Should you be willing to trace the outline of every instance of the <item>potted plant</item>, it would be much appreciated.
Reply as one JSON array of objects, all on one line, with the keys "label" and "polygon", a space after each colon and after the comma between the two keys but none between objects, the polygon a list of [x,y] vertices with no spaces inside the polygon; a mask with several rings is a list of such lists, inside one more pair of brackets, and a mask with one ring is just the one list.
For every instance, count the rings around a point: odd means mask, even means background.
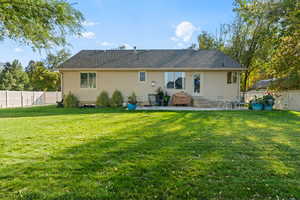
[{"label": "potted plant", "polygon": [[157,94],[156,93],[157,97],[157,102],[158,106],[162,106],[163,104],[164,97],[164,93],[162,89],[160,88],[162,87],[159,87],[156,92]]},{"label": "potted plant", "polygon": [[168,106],[170,98],[170,97],[167,93],[166,91],[163,97],[163,104],[164,106]]},{"label": "potted plant", "polygon": [[258,98],[255,96],[253,100],[250,101],[249,105],[249,109],[254,110],[263,110],[264,105],[264,101],[263,98]]},{"label": "potted plant", "polygon": [[127,106],[128,110],[136,110],[137,100],[137,98],[134,92],[133,92],[131,96],[128,97],[128,102]]},{"label": "potted plant", "polygon": [[275,105],[275,99],[269,92],[268,94],[263,96],[264,104],[264,110],[272,110],[273,108],[274,103]]}]

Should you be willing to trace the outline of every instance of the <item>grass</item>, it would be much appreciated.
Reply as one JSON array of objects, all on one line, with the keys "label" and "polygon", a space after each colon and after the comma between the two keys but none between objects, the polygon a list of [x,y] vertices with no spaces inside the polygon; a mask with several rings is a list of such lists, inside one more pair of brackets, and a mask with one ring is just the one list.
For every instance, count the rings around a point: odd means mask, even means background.
[{"label": "grass", "polygon": [[300,199],[300,113],[289,111],[259,112],[251,111],[169,112],[130,112],[114,109],[58,109],[51,106],[19,109],[0,109],[0,199],[117,199],[202,199]]}]

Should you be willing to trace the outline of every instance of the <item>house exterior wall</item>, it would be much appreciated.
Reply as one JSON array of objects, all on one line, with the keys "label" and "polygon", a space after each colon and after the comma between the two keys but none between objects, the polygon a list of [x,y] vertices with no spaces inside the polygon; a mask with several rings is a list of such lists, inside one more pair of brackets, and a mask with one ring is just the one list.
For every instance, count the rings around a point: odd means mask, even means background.
[{"label": "house exterior wall", "polygon": [[[160,87],[170,95],[182,91],[184,91],[193,96],[193,75],[196,73],[200,74],[201,79],[200,96],[208,99],[215,100],[220,97],[230,100],[234,100],[239,94],[239,75],[237,83],[233,84],[227,84],[227,71],[185,71],[185,89],[181,90],[173,89],[165,89],[164,71],[146,71],[146,82],[139,82],[138,71],[86,71],[82,70],[66,71],[61,70],[62,76],[62,90],[64,95],[71,92],[77,96],[82,103],[95,103],[97,97],[101,91],[106,90],[111,96],[115,89],[121,91],[126,101],[128,96],[135,92],[139,101],[147,103],[148,99],[148,94],[155,93],[158,87]],[[96,88],[80,88],[80,72],[96,72]],[[152,86],[151,82],[155,82],[155,86]]]}]

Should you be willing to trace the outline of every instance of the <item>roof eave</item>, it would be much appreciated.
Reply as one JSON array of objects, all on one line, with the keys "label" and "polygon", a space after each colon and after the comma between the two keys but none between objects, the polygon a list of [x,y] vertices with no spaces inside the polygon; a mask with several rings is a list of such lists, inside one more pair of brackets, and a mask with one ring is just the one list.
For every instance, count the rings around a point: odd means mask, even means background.
[{"label": "roof eave", "polygon": [[245,71],[248,69],[244,68],[239,68],[229,67],[223,68],[225,67],[215,68],[189,68],[183,67],[185,68],[179,67],[169,67],[157,68],[147,67],[123,68],[111,68],[108,67],[104,68],[60,68],[59,71],[135,71],[139,70],[158,71],[179,71],[177,70],[186,71]]}]

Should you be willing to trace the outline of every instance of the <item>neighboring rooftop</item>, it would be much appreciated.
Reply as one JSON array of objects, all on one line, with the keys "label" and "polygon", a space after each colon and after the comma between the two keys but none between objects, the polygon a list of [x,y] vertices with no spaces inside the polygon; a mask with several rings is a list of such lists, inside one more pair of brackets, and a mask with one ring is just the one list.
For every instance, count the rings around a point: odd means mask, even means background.
[{"label": "neighboring rooftop", "polygon": [[257,81],[253,86],[252,89],[257,89],[255,90],[262,89],[266,89],[272,85],[277,79],[273,78],[274,79],[269,79]]},{"label": "neighboring rooftop", "polygon": [[241,69],[241,65],[231,58],[223,53],[219,51],[215,50],[204,50],[182,49],[175,50],[83,50],[78,53],[72,57],[60,66],[60,68],[132,68],[132,69],[139,68],[151,68],[155,69],[160,68],[201,68],[205,69],[210,68],[234,68]]}]

